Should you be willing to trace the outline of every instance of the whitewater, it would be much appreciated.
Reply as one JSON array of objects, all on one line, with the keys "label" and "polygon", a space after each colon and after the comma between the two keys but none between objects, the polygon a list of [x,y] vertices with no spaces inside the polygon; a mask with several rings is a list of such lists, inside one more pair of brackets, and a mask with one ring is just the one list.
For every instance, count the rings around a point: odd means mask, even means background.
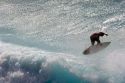
[{"label": "whitewater", "polygon": [[[0,0],[0,83],[125,83],[125,0]],[[89,36],[94,32],[99,32],[97,31],[102,31],[109,34],[109,36],[101,38],[101,42],[106,42],[111,41],[111,44],[105,49],[97,53],[90,55],[83,55],[82,53],[84,49],[91,45]]]}]

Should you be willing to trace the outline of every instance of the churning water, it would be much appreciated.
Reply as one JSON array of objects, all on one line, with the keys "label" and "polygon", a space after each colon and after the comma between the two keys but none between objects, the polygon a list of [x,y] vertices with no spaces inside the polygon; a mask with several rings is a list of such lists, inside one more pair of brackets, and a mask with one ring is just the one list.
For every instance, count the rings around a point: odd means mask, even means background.
[{"label": "churning water", "polygon": [[[0,83],[125,83],[125,0],[0,0]],[[90,42],[89,38],[90,34],[98,31],[103,31],[109,34],[110,36],[101,38],[101,41],[111,41],[111,44],[104,50],[92,55],[86,56],[82,54],[83,50],[89,46],[90,46]]]}]

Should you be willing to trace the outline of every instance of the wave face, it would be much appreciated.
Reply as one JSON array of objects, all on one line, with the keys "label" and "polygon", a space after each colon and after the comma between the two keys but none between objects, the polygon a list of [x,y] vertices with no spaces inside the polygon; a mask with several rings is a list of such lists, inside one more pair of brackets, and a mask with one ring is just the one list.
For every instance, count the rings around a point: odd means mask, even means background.
[{"label": "wave face", "polygon": [[[125,60],[125,0],[0,0],[0,83],[125,83],[125,64],[124,66]],[[101,38],[101,41],[111,41],[110,46],[104,50],[95,54],[88,56],[82,54],[83,50],[89,46],[90,42],[89,38],[90,34],[99,31],[103,31],[109,34],[109,36]]]}]

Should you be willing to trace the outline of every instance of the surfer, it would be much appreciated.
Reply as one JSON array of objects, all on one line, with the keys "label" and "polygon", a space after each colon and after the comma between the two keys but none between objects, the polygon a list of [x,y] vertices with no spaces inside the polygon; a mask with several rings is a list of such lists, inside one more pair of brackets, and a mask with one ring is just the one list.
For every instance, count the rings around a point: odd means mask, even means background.
[{"label": "surfer", "polygon": [[97,44],[101,44],[99,37],[103,37],[104,35],[108,36],[109,35],[103,32],[99,32],[97,33],[93,33],[90,37],[91,43],[93,46],[96,40]]}]

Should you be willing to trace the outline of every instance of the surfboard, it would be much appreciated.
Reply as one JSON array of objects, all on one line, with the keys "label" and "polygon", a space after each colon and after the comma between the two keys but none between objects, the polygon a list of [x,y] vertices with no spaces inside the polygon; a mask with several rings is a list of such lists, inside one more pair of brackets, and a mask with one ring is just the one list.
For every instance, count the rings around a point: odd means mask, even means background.
[{"label": "surfboard", "polygon": [[103,44],[102,42],[100,46],[100,44],[91,46],[84,50],[83,53],[84,55],[93,54],[98,52],[102,50],[108,46],[111,42],[103,42]]}]

